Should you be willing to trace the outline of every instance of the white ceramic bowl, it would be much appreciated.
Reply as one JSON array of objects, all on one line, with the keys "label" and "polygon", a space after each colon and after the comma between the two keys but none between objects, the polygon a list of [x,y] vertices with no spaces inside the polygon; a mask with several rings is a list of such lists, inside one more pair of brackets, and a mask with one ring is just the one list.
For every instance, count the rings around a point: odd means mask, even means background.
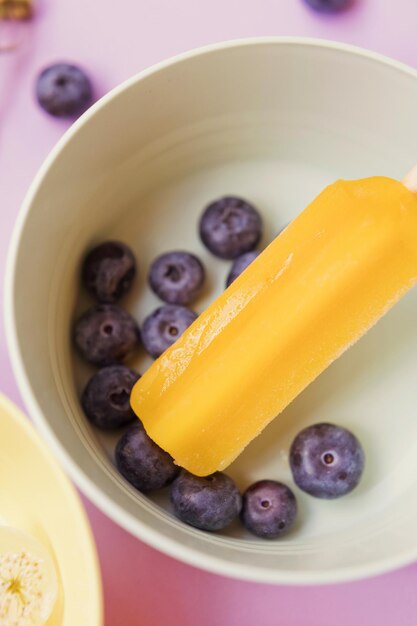
[{"label": "white ceramic bowl", "polygon": [[[187,54],[143,72],[104,97],[69,130],[47,160],[33,184],[20,214],[11,247],[7,277],[7,331],[16,374],[29,410],[43,434],[85,493],[117,522],[148,543],[180,559],[215,572],[258,581],[296,583],[340,581],[382,572],[417,558],[417,384],[417,291],[410,294],[372,331],[307,389],[244,453],[229,470],[243,488],[256,479],[269,477],[291,482],[287,454],[292,437],[306,424],[329,420],[350,427],[363,442],[367,457],[366,473],[358,489],[349,496],[333,502],[315,500],[299,492],[300,521],[294,532],[282,541],[266,542],[245,535],[238,524],[223,535],[203,533],[179,523],[167,509],[165,493],[152,502],[125,483],[112,465],[112,439],[95,434],[83,416],[77,397],[89,371],[73,358],[69,329],[76,308],[86,305],[78,299],[79,261],[87,247],[108,237],[124,239],[136,250],[141,276],[125,304],[141,320],[158,302],[146,287],[146,269],[157,252],[181,247],[198,253],[209,268],[212,289],[196,306],[199,311],[222,287],[230,264],[210,258],[196,236],[196,223],[203,206],[217,196],[234,193],[252,199],[265,217],[267,242],[328,183],[339,177],[351,178],[377,174],[401,177],[417,158],[417,74],[409,68],[376,55],[345,46],[318,41],[285,39],[266,39],[223,44]],[[141,356],[133,365],[143,369],[148,361]]]}]

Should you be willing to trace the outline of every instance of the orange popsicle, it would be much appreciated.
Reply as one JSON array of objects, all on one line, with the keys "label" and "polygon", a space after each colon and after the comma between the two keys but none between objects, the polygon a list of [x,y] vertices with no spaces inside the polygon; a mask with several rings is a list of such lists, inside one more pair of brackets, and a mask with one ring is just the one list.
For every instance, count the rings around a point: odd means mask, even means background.
[{"label": "orange popsicle", "polygon": [[399,182],[382,176],[355,181],[339,181],[325,189],[199,317],[169,350],[157,360],[134,386],[131,400],[132,406],[151,438],[172,455],[176,463],[197,475],[205,475],[226,468],[255,437],[314,379],[385,314],[417,281],[417,196]]}]

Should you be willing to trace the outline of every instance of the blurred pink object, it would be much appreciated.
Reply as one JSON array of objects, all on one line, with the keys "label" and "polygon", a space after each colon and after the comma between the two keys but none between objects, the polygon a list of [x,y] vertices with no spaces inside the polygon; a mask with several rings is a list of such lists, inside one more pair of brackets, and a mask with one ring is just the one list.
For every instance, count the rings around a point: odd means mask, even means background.
[{"label": "blurred pink object", "polygon": [[33,17],[33,7],[32,0],[0,0],[0,52],[8,52],[17,48],[24,40],[27,27],[27,22]]}]

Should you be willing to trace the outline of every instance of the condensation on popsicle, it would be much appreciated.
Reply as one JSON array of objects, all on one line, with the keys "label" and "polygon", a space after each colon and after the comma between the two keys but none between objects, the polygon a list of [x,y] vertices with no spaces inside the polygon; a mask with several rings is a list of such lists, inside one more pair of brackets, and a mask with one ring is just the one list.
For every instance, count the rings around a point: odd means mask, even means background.
[{"label": "condensation on popsicle", "polygon": [[225,292],[208,307],[174,345],[157,360],[135,385],[131,397],[132,406],[151,438],[172,455],[176,463],[197,475],[207,475],[228,466],[252,440],[314,379],[385,314],[417,281],[417,196],[397,181],[382,176],[355,181],[338,181],[324,190],[265,250]]}]

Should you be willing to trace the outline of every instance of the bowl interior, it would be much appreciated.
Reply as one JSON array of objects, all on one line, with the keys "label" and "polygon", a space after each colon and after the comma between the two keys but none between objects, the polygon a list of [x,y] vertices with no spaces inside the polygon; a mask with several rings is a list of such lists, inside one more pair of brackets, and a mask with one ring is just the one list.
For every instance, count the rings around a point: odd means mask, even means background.
[{"label": "bowl interior", "polygon": [[[9,274],[9,318],[13,356],[29,409],[91,497],[119,522],[144,539],[174,555],[215,571],[258,580],[299,582],[346,579],[384,570],[416,557],[417,486],[416,461],[417,422],[414,417],[417,394],[414,377],[417,365],[417,292],[412,292],[354,347],[339,359],[251,444],[228,471],[243,489],[259,478],[274,478],[292,484],[288,463],[288,448],[297,431],[311,423],[328,420],[351,428],[364,444],[367,460],[364,478],[355,492],[337,502],[314,500],[296,489],[300,507],[299,526],[285,539],[269,543],[247,536],[238,523],[221,535],[203,533],[182,525],[172,516],[165,491],[150,499],[134,491],[113,468],[113,448],[117,437],[94,431],[84,418],[77,398],[92,371],[73,356],[70,339],[71,319],[90,304],[78,287],[80,258],[88,247],[107,238],[120,238],[133,247],[139,261],[139,278],[123,305],[141,321],[159,302],[146,285],[147,267],[157,254],[174,248],[194,251],[208,267],[209,284],[204,295],[193,307],[199,312],[222,290],[230,264],[210,256],[197,237],[197,221],[206,203],[225,194],[241,195],[257,205],[265,220],[264,246],[328,183],[338,178],[359,178],[376,174],[401,178],[416,159],[417,129],[415,122],[417,79],[411,70],[339,46],[286,40],[231,45],[189,56],[133,80],[108,97],[78,123],[48,161],[31,192],[14,241]],[[141,352],[130,364],[143,372],[151,361]]]}]

